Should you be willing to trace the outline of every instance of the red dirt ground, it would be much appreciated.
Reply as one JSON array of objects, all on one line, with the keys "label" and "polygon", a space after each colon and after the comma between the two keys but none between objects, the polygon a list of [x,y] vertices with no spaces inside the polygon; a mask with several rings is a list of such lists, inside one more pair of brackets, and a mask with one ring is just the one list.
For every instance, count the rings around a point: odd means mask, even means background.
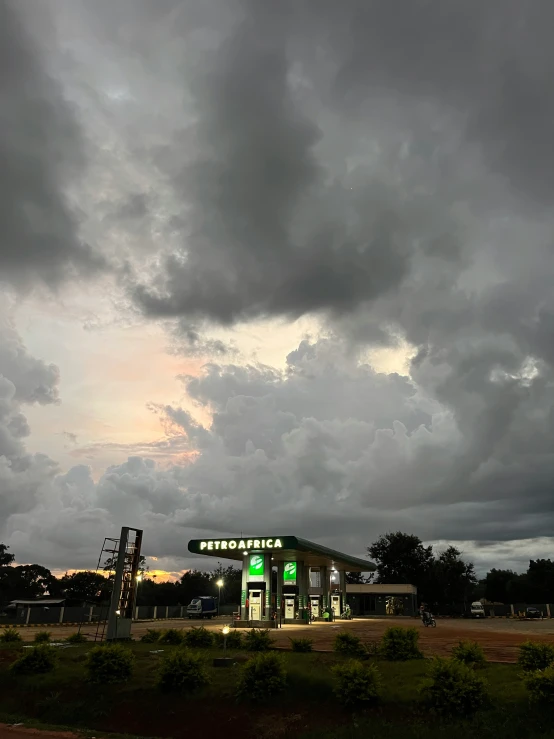
[{"label": "red dirt ground", "polygon": [[27,728],[23,726],[0,724],[0,739],[78,739],[78,735],[70,732],[60,732],[44,731],[31,728]]},{"label": "red dirt ground", "polygon": [[[489,661],[516,662],[518,644],[529,639],[539,641],[554,642],[554,620],[521,621],[506,619],[489,619],[482,621],[458,619],[437,619],[437,627],[433,629],[423,627],[419,619],[397,618],[381,618],[377,619],[356,619],[350,622],[320,623],[309,625],[286,625],[272,633],[276,646],[290,647],[289,638],[308,637],[314,640],[314,650],[332,650],[333,641],[339,629],[346,629],[361,637],[366,642],[377,642],[389,625],[415,626],[420,632],[420,645],[426,655],[446,655],[459,640],[470,640],[480,642]],[[148,622],[138,622],[133,625],[133,635],[136,640],[150,628],[190,628],[201,623],[175,619],[166,621]],[[36,632],[47,628],[51,630],[53,639],[64,638],[78,629],[74,626],[39,626],[20,629],[25,641],[31,641]],[[209,630],[219,630],[228,620],[224,617],[203,623]],[[81,632],[94,635],[94,629],[84,624]]]}]

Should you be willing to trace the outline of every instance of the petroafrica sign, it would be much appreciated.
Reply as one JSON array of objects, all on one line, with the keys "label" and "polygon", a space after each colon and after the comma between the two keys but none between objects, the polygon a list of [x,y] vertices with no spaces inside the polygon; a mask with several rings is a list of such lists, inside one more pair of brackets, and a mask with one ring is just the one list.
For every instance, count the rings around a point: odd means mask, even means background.
[{"label": "petroafrica sign", "polygon": [[189,542],[189,551],[196,553],[207,554],[213,552],[221,552],[225,551],[239,553],[254,551],[272,551],[290,548],[294,548],[297,540],[293,537],[272,537],[268,538],[244,539],[245,538],[193,540]]}]

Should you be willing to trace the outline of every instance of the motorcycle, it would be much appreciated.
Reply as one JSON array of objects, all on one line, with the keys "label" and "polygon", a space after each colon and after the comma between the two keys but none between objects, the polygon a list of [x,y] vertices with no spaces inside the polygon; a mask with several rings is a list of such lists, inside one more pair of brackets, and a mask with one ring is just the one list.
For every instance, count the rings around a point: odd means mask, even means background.
[{"label": "motorcycle", "polygon": [[427,612],[423,612],[421,618],[422,618],[422,622],[425,627],[430,627],[435,628],[436,626],[436,622],[432,614]]}]

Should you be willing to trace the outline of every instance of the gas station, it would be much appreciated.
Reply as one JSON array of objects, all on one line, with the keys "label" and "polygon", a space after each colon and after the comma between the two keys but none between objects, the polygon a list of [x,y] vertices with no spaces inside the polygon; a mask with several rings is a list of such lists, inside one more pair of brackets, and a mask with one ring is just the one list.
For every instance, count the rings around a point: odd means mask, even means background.
[{"label": "gas station", "polygon": [[338,618],[346,607],[346,573],[374,572],[376,568],[373,563],[341,553],[315,543],[292,536],[249,538],[241,537],[218,539],[190,540],[188,548],[191,553],[242,562],[242,581],[240,610],[234,626],[275,626],[279,623],[298,623],[298,619],[322,619],[325,611]]}]

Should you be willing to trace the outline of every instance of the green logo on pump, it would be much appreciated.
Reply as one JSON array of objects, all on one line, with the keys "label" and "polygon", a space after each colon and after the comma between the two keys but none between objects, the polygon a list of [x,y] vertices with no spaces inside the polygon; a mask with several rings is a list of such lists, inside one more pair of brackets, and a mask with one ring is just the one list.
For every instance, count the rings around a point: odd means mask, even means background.
[{"label": "green logo on pump", "polygon": [[251,555],[250,560],[249,571],[249,575],[252,576],[263,577],[264,573],[264,559],[263,555]]},{"label": "green logo on pump", "polygon": [[283,578],[285,583],[292,584],[296,584],[297,576],[297,562],[286,562],[284,568],[284,574]]}]

